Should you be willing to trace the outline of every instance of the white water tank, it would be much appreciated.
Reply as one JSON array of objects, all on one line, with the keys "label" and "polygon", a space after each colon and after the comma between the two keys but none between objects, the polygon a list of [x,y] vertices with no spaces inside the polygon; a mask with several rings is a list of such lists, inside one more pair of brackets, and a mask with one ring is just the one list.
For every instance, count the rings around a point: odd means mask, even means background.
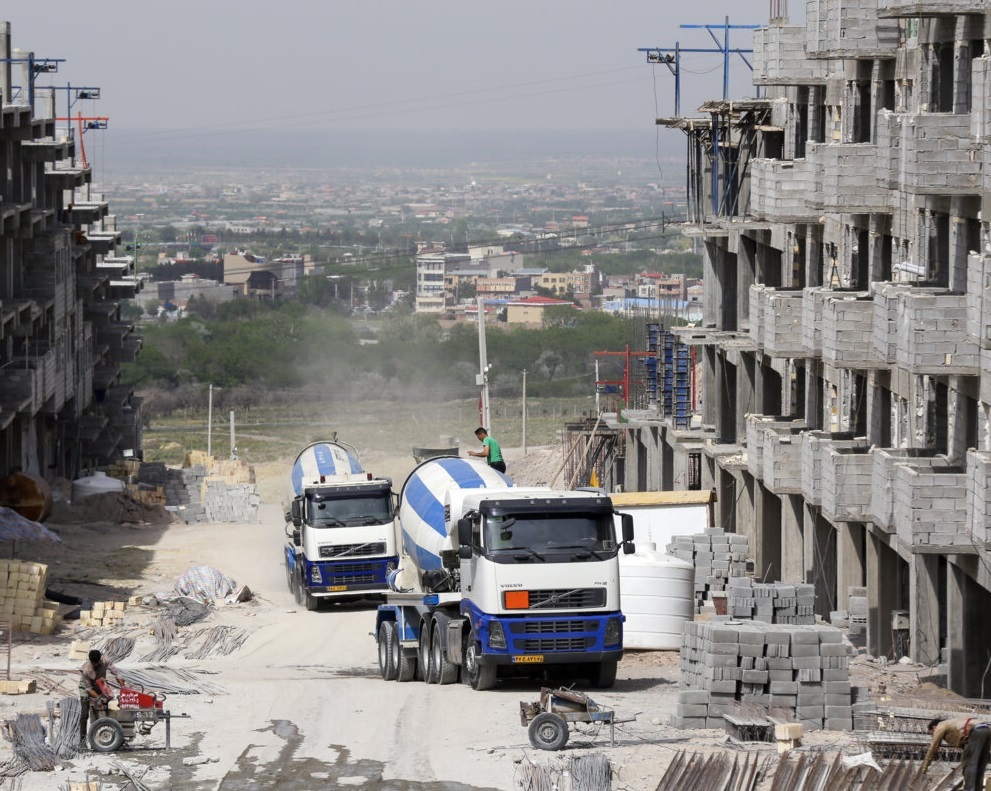
[{"label": "white water tank", "polygon": [[75,503],[89,496],[109,492],[122,492],[125,488],[124,482],[120,480],[107,476],[105,472],[97,471],[91,475],[77,479],[72,482],[71,501]]},{"label": "white water tank", "polygon": [[644,542],[636,544],[636,553],[632,555],[620,555],[620,574],[621,608],[626,618],[623,643],[627,649],[676,650],[681,649],[684,622],[694,620],[695,603],[694,594],[694,567],[691,563],[656,551],[654,543]]}]

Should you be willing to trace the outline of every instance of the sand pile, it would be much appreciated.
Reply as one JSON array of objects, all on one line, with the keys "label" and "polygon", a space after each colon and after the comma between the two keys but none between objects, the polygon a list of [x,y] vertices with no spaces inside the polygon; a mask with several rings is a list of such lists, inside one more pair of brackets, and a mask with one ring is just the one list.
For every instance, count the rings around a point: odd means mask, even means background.
[{"label": "sand pile", "polygon": [[54,503],[51,515],[47,521],[56,524],[74,524],[98,522],[108,522],[133,525],[138,524],[159,526],[169,524],[174,521],[173,514],[166,510],[164,506],[142,503],[132,499],[126,492],[104,492],[91,495],[75,502],[61,501]]}]

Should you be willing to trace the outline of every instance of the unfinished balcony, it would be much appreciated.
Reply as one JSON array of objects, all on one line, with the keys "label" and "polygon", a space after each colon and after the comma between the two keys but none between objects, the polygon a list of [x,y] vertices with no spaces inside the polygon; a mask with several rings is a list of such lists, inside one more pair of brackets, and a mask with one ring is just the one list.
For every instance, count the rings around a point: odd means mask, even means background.
[{"label": "unfinished balcony", "polygon": [[821,495],[821,506],[823,514],[833,521],[852,521],[857,522],[870,521],[869,513],[872,481],[872,461],[866,441],[860,442],[853,443],[825,443],[820,447]]},{"label": "unfinished balcony", "polygon": [[789,418],[760,415],[747,415],[747,454],[748,470],[757,478],[763,480],[766,487],[775,494],[800,494],[802,490],[802,433],[807,427],[804,421]]},{"label": "unfinished balcony", "polygon": [[894,506],[894,519],[898,538],[915,551],[940,553],[951,551],[956,553],[973,552],[973,538],[969,521],[967,505],[968,473],[960,467],[921,466],[904,463],[895,465]]},{"label": "unfinished balcony", "polygon": [[971,114],[935,113],[915,113],[898,117],[894,113],[887,117],[887,144],[899,150],[899,167],[888,172],[898,174],[897,187],[909,193],[923,195],[952,195],[978,194],[982,188],[982,164],[984,156],[981,141],[971,135]]},{"label": "unfinished balcony", "polygon": [[5,414],[21,414],[31,416],[35,415],[40,410],[43,372],[29,367],[10,366],[4,369],[3,374],[0,378],[0,409]]},{"label": "unfinished balcony", "polygon": [[970,450],[967,453],[967,510],[971,533],[978,548],[991,549],[991,452]]},{"label": "unfinished balcony", "polygon": [[[799,289],[783,290],[754,285],[751,289],[751,337],[754,337],[754,323],[760,324],[757,334],[759,338],[754,338],[758,346],[763,346],[765,352],[771,356],[785,358],[804,357],[808,354],[803,337],[803,291]],[[758,317],[755,322],[753,311],[756,306]]]},{"label": "unfinished balcony", "polygon": [[[824,489],[827,484],[824,477],[827,467],[835,467],[834,461],[825,457],[831,452],[843,449],[866,452],[869,446],[864,438],[854,439],[852,433],[842,432],[829,432],[816,430],[801,433],[801,468],[802,480],[801,493],[810,505],[824,506],[824,499],[828,499],[834,509],[837,496],[835,491],[824,493]],[[837,479],[837,473],[833,469],[830,473],[830,486]]]},{"label": "unfinished balcony", "polygon": [[806,35],[805,26],[779,26],[771,25],[754,31],[753,38],[754,64],[752,81],[755,85],[770,86],[820,85],[825,83],[826,75],[826,61],[808,58],[805,51]]},{"label": "unfinished balcony", "polygon": [[879,0],[878,15],[882,17],[932,17],[987,13],[987,6],[985,0]]},{"label": "unfinished balcony", "polygon": [[860,370],[882,367],[872,350],[874,301],[866,291],[834,291],[825,293],[822,310],[822,357],[824,361],[840,368]]},{"label": "unfinished balcony", "polygon": [[817,189],[815,177],[809,162],[805,159],[786,161],[771,159],[754,159],[751,165],[751,198],[750,213],[755,219],[781,223],[800,223],[817,222],[818,212],[809,205],[808,199]]},{"label": "unfinished balcony", "polygon": [[822,323],[824,304],[827,296],[833,292],[827,288],[813,287],[803,289],[802,308],[802,344],[806,351],[806,355],[810,357],[822,357]]},{"label": "unfinished balcony", "polygon": [[869,514],[873,523],[886,532],[895,533],[895,498],[896,466],[904,464],[920,469],[930,469],[937,466],[946,467],[950,466],[945,456],[938,456],[933,449],[873,448],[871,452],[872,462],[872,481]]},{"label": "unfinished balcony", "polygon": [[978,375],[980,368],[980,350],[977,340],[967,331],[973,327],[972,305],[973,297],[937,288],[916,288],[907,285],[878,284],[875,293],[875,329],[871,346],[876,357],[905,369],[914,374],[963,375]]},{"label": "unfinished balcony", "polygon": [[871,143],[809,143],[807,155],[813,188],[809,190],[807,197],[810,206],[816,210],[865,214],[888,211],[889,191],[882,186],[877,177],[877,146]]},{"label": "unfinished balcony", "polygon": [[866,58],[893,57],[899,42],[898,24],[895,20],[879,18],[877,13],[880,0],[806,0],[806,52],[809,57],[822,58]]}]

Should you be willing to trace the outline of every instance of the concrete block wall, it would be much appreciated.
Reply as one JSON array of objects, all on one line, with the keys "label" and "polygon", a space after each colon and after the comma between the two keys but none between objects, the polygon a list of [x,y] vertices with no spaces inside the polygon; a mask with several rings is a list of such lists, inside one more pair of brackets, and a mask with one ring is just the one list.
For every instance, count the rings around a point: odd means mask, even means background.
[{"label": "concrete block wall", "polygon": [[958,468],[921,468],[899,463],[895,468],[895,499],[894,514],[897,536],[909,546],[971,546],[972,538],[967,508],[968,474]]},{"label": "concrete block wall", "polygon": [[763,477],[765,486],[776,495],[801,494],[803,482],[802,461],[803,440],[801,432],[805,427],[804,422],[799,421],[787,426],[775,426],[766,430],[763,449]]},{"label": "concrete block wall", "polygon": [[807,729],[851,730],[852,716],[848,647],[843,643],[841,630],[829,626],[799,626],[751,621],[738,624],[694,622],[685,622],[680,661],[682,685],[671,724],[681,728],[720,728],[723,724],[722,716],[734,701],[791,709]]},{"label": "concrete block wall", "polygon": [[827,209],[836,211],[857,212],[884,211],[888,209],[888,192],[877,179],[877,146],[869,143],[809,143],[807,154],[814,177],[813,181],[816,198]]},{"label": "concrete block wall", "polygon": [[754,159],[751,165],[751,196],[750,213],[756,217],[775,222],[796,222],[803,218],[812,221],[817,213],[807,204],[807,198],[816,192],[815,175],[807,160],[786,161],[766,159]]},{"label": "concrete block wall", "polygon": [[[972,102],[970,120],[970,133],[972,137],[986,140],[991,133],[991,73],[991,57],[975,57],[971,62],[971,92]],[[984,168],[983,175],[986,189],[991,180],[991,175]],[[985,145],[985,155],[988,149]]]},{"label": "concrete block wall", "polygon": [[791,584],[780,582],[763,583],[755,582],[750,576],[730,579],[727,590],[727,614],[732,619],[756,620],[771,623],[797,625],[815,625],[815,584]]},{"label": "concrete block wall", "polygon": [[980,252],[970,252],[967,258],[967,292],[966,296],[967,314],[967,333],[983,348],[991,348],[991,255]]},{"label": "concrete block wall", "polygon": [[747,536],[727,532],[722,528],[707,528],[701,533],[685,536],[675,536],[666,548],[666,553],[692,563],[695,568],[694,584],[696,610],[700,611],[713,592],[724,593],[728,579],[745,575],[747,571],[747,557],[749,549],[749,540]]},{"label": "concrete block wall", "polygon": [[809,57],[840,57],[893,56],[898,43],[898,30],[897,19],[879,18],[877,14],[878,0],[806,0],[806,50]]},{"label": "concrete block wall", "polygon": [[907,464],[921,470],[928,469],[938,466],[950,466],[945,457],[935,455],[924,450],[874,447],[870,452],[872,460],[872,478],[869,514],[871,521],[876,525],[889,532],[895,532],[895,503],[896,465]]},{"label": "concrete block wall", "polygon": [[906,286],[897,295],[897,305],[894,330],[896,339],[896,363],[918,373],[926,372],[976,374],[979,368],[979,350],[975,339],[968,335],[967,295],[946,293],[920,293]]},{"label": "concrete block wall", "polygon": [[754,85],[772,85],[776,84],[799,85],[808,83],[817,84],[825,81],[825,68],[823,62],[808,58],[805,52],[805,28],[801,26],[770,26],[753,31],[753,55],[754,59],[753,80]]},{"label": "concrete block wall", "polygon": [[991,452],[968,450],[966,455],[968,476],[967,485],[967,511],[971,535],[979,548],[988,548],[991,544]]},{"label": "concrete block wall", "polygon": [[746,456],[748,471],[757,478],[763,478],[763,448],[765,437],[764,426],[772,420],[768,416],[756,414],[747,414],[746,419],[746,437],[747,441]]},{"label": "concrete block wall", "polygon": [[873,336],[873,301],[863,292],[845,292],[840,295],[835,292],[824,299],[822,314],[822,359],[844,368],[862,368],[877,366],[877,360],[871,352]]},{"label": "concrete block wall", "polygon": [[896,13],[901,16],[918,16],[922,14],[934,15],[939,14],[979,14],[987,10],[984,0],[925,0],[921,3],[917,0],[880,0],[878,8]]},{"label": "concrete block wall", "polygon": [[872,356],[883,364],[895,364],[897,349],[897,325],[898,303],[897,296],[904,287],[889,283],[874,283],[874,290],[872,328]]},{"label": "concrete block wall", "polygon": [[970,115],[946,113],[914,113],[907,117],[908,123],[902,124],[900,144],[903,150],[902,189],[927,194],[958,194],[978,191],[982,185],[982,167],[981,142],[970,137]]},{"label": "concrete block wall", "polygon": [[751,338],[758,347],[764,347],[764,332],[763,313],[765,308],[767,287],[761,284],[752,284],[749,288],[749,326],[748,331]]},{"label": "concrete block wall", "polygon": [[979,388],[979,395],[980,401],[986,404],[991,404],[991,350],[983,348],[980,352],[981,372]]},{"label": "concrete block wall", "polygon": [[779,291],[768,288],[765,293],[765,307],[763,313],[764,330],[763,334],[765,351],[775,357],[803,357],[806,352],[803,340],[803,293],[799,291]]},{"label": "concrete block wall", "polygon": [[822,349],[822,322],[824,303],[830,291],[819,287],[813,287],[803,290],[803,305],[802,340],[808,356],[813,357],[821,357]]},{"label": "concrete block wall", "polygon": [[820,447],[821,497],[822,512],[831,518],[842,521],[867,521],[871,497],[873,462],[866,446],[850,447],[845,443],[838,447],[832,443],[826,443]]},{"label": "concrete block wall", "polygon": [[821,490],[822,482],[820,469],[822,446],[829,441],[827,432],[811,431],[802,435],[802,494],[808,504],[816,506],[821,505]]},{"label": "concrete block wall", "polygon": [[904,115],[887,110],[882,110],[876,115],[875,134],[876,144],[875,177],[879,186],[890,189],[898,187],[898,176],[901,166],[902,149],[900,145]]}]

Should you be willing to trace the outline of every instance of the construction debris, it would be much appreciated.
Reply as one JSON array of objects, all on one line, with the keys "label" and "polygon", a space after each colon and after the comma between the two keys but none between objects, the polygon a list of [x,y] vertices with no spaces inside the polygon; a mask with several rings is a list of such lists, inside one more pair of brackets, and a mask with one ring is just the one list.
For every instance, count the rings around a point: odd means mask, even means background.
[{"label": "construction debris", "polygon": [[657,786],[657,791],[665,791],[679,789],[704,789],[708,791],[754,791],[758,785],[769,773],[773,765],[772,756],[753,753],[734,753],[722,752],[705,755],[681,751],[674,758]]}]

